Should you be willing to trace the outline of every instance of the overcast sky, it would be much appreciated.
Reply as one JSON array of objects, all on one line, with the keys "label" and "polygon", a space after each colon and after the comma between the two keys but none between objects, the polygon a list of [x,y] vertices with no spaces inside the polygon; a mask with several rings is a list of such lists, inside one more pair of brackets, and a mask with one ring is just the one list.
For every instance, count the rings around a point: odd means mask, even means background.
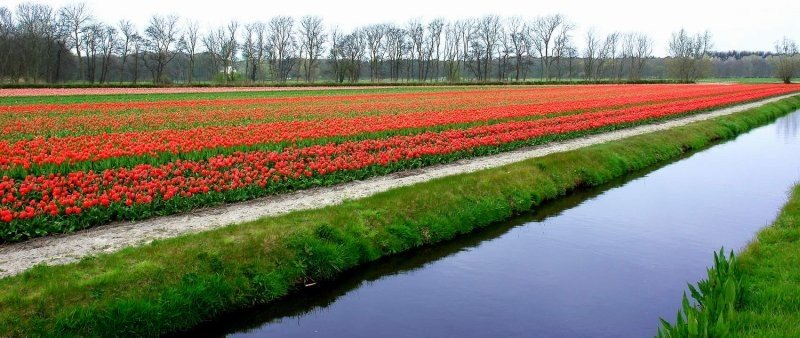
[{"label": "overcast sky", "polygon": [[[96,18],[107,23],[115,23],[124,18],[130,19],[142,30],[151,14],[174,14],[199,21],[202,27],[218,26],[234,19],[244,23],[258,20],[265,21],[276,15],[289,15],[298,18],[307,14],[321,15],[327,26],[335,25],[346,30],[365,24],[387,22],[402,24],[413,18],[429,19],[440,17],[455,19],[495,14],[506,17],[516,15],[529,18],[544,14],[561,13],[577,26],[575,36],[578,47],[582,49],[582,37],[590,27],[603,34],[614,31],[638,31],[648,33],[656,42],[654,55],[666,55],[666,42],[672,32],[684,27],[693,33],[708,29],[713,34],[714,50],[772,50],[774,42],[784,35],[800,41],[800,0],[744,1],[706,1],[698,0],[646,1],[636,0],[614,1],[610,0],[592,1],[563,0],[543,1],[511,1],[505,0],[469,1],[411,0],[389,1],[346,1],[342,0],[256,1],[233,0],[215,1],[189,0],[153,0],[109,1],[87,0]],[[76,1],[64,0],[34,1],[57,7]],[[0,5],[14,9],[22,0],[4,0]],[[470,3],[485,3],[482,7]]]}]

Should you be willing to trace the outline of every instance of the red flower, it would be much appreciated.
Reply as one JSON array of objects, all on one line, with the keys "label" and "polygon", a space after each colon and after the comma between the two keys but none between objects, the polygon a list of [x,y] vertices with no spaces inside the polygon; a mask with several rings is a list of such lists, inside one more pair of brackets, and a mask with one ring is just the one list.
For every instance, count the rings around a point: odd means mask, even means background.
[{"label": "red flower", "polygon": [[[665,85],[661,86],[581,86],[528,89],[524,87],[427,93],[379,94],[305,98],[265,98],[241,100],[72,104],[64,105],[17,105],[0,107],[0,117],[11,119],[25,118],[0,128],[0,169],[10,173],[21,167],[31,167],[47,173],[26,175],[18,179],[4,175],[0,181],[0,221],[7,223],[42,216],[79,220],[85,210],[113,214],[114,210],[136,206],[157,211],[161,206],[197,196],[215,193],[241,200],[243,191],[281,191],[299,182],[303,186],[347,178],[354,171],[383,167],[402,168],[436,156],[466,157],[485,149],[503,149],[542,138],[643,122],[797,91],[799,87],[778,85]],[[164,119],[176,114],[180,123],[205,123],[204,113],[229,106],[233,107],[228,113],[242,117],[252,115],[265,121],[227,126],[223,124],[171,130],[150,130],[164,125]],[[140,109],[148,118],[142,121],[143,131],[50,137],[42,136],[26,119],[42,124],[41,130],[60,131],[64,119],[72,121],[76,130],[102,131],[135,124],[139,114],[124,114],[131,109]],[[11,142],[1,136],[31,133],[37,136]],[[66,114],[84,111],[116,112],[113,119],[101,114]],[[233,121],[216,112],[211,114],[225,123]],[[90,164],[99,170],[86,170],[75,163]]]}]

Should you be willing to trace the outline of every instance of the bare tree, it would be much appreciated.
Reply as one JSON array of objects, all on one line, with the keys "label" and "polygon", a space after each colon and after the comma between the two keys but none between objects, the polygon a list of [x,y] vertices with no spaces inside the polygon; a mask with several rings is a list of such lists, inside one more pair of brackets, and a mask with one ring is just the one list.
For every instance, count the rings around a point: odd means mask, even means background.
[{"label": "bare tree", "polygon": [[510,57],[513,53],[513,47],[511,41],[510,36],[504,32],[506,30],[504,28],[501,34],[500,42],[498,50],[497,75],[498,80],[502,81],[506,81],[508,72],[510,67],[509,65],[510,61],[509,62]]},{"label": "bare tree", "polygon": [[119,81],[122,82],[124,78],[125,65],[133,43],[133,38],[136,33],[136,29],[132,22],[128,20],[121,20],[118,24],[119,31],[122,35],[120,46],[120,56],[121,62],[119,72]]},{"label": "bare tree", "polygon": [[708,31],[691,36],[688,33],[685,29],[681,29],[680,31],[673,33],[669,43],[668,50],[671,59],[667,62],[669,73],[674,77],[686,82],[691,81],[703,76],[707,72],[709,65],[707,55],[712,45],[710,33]]},{"label": "bare tree", "polygon": [[[711,35],[707,33],[691,34],[682,29],[674,33],[669,43],[669,56],[663,59],[653,57],[653,40],[646,35],[638,32],[597,34],[592,30],[586,33],[585,46],[575,47],[575,27],[560,14],[541,16],[530,22],[514,16],[505,21],[494,15],[451,22],[438,18],[431,21],[415,19],[401,26],[390,24],[367,25],[350,32],[324,32],[321,16],[306,16],[296,22],[290,17],[280,16],[267,21],[240,26],[234,23],[201,33],[196,22],[177,25],[175,16],[153,16],[140,37],[131,21],[123,20],[112,27],[94,19],[85,3],[74,3],[54,11],[48,6],[27,2],[12,11],[0,5],[0,81],[40,81],[55,82],[67,79],[107,83],[118,70],[120,81],[138,81],[140,58],[151,73],[154,83],[165,84],[173,75],[192,83],[198,79],[223,77],[226,82],[236,79],[240,71],[250,81],[269,79],[282,83],[295,76],[311,83],[317,75],[333,73],[336,81],[359,81],[368,66],[371,80],[377,82],[389,78],[393,81],[487,81],[496,77],[501,80],[526,81],[529,75],[549,80],[580,76],[593,80],[608,79],[638,81],[644,77],[657,75],[664,66],[669,76],[685,81],[692,81],[712,72],[718,76],[771,76],[773,72],[796,74],[791,40],[779,41],[778,52],[749,52],[737,51],[711,52]],[[329,43],[329,54],[322,55]]]},{"label": "bare tree", "polygon": [[484,54],[483,61],[483,76],[482,81],[487,81],[490,72],[491,62],[496,49],[496,45],[503,34],[502,27],[499,16],[493,15],[487,15],[480,19],[478,26],[478,32],[477,34],[480,40]]},{"label": "bare tree", "polygon": [[264,58],[264,53],[266,46],[266,25],[261,22],[257,22],[245,25],[245,40],[243,46],[243,55],[246,60],[246,70],[250,81],[255,82]]},{"label": "bare tree", "polygon": [[625,73],[624,72],[627,67],[628,72],[628,79],[633,81],[634,71],[636,43],[636,33],[628,32],[621,35],[621,46],[620,50],[621,54],[620,57],[622,60],[620,64],[621,73]]},{"label": "bare tree", "polygon": [[572,39],[572,31],[575,27],[571,24],[566,22],[561,25],[557,34],[553,42],[552,52],[551,53],[552,59],[551,66],[553,61],[556,66],[557,78],[561,79],[562,75],[561,62],[567,53],[567,49],[571,47]]},{"label": "bare tree", "polygon": [[618,32],[613,32],[608,34],[600,47],[598,51],[596,63],[596,69],[594,72],[596,78],[613,78],[615,74],[617,49],[620,35]]},{"label": "bare tree", "polygon": [[301,50],[305,55],[306,59],[303,70],[306,82],[313,82],[313,75],[319,61],[323,54],[323,49],[327,36],[324,31],[323,22],[322,18],[317,16],[304,16],[300,21],[299,33],[301,42]]},{"label": "bare tree", "polygon": [[585,79],[592,79],[596,77],[595,72],[595,63],[597,56],[599,48],[600,42],[596,32],[592,29],[589,29],[586,34],[585,40],[586,46],[584,50],[583,57],[584,75]]},{"label": "bare tree", "polygon": [[[241,47],[242,55],[245,61],[245,73],[250,81],[254,83],[255,79],[251,79],[251,69],[256,70],[257,68],[253,59],[260,53],[257,50],[256,32],[255,31],[259,22],[254,22],[256,23],[244,24],[243,39]],[[254,67],[250,67],[252,63]]]},{"label": "bare tree", "polygon": [[524,25],[521,31],[520,46],[523,50],[524,54],[522,62],[522,77],[523,81],[527,80],[529,70],[530,70],[534,63],[534,57],[536,52],[539,48],[540,44],[536,38],[532,27],[529,23]]},{"label": "bare tree", "polygon": [[104,26],[100,23],[92,23],[83,27],[81,34],[86,54],[86,63],[87,67],[86,72],[86,77],[90,83],[94,83],[96,79],[97,61],[97,55],[99,47],[103,39],[104,31]]},{"label": "bare tree", "polygon": [[361,64],[366,53],[366,39],[365,34],[360,28],[342,38],[341,49],[343,58],[345,61],[345,69],[348,75],[350,82],[356,82],[360,79]]},{"label": "bare tree", "polygon": [[448,24],[445,26],[444,49],[444,56],[448,82],[455,82],[461,79],[461,68],[466,52],[464,39],[468,39],[468,35],[467,31],[471,30],[471,20],[460,20]]},{"label": "bare tree", "polygon": [[406,29],[404,29],[405,33],[404,40],[402,41],[401,50],[402,54],[400,59],[404,61],[403,68],[405,72],[405,76],[404,77],[406,82],[411,81],[419,77],[419,72],[414,69],[415,62],[419,66],[419,58],[416,53],[416,48],[411,36],[410,32]]},{"label": "bare tree", "polygon": [[775,67],[775,71],[777,76],[782,82],[787,84],[791,83],[792,78],[796,76],[800,71],[800,53],[796,42],[784,36],[783,38],[775,43],[776,55],[771,58],[771,60]]},{"label": "bare tree", "polygon": [[102,84],[107,81],[112,57],[114,52],[119,49],[119,41],[116,28],[104,25],[101,36],[99,47],[102,54],[102,59],[101,72],[99,82]]},{"label": "bare tree", "polygon": [[235,71],[234,66],[238,48],[237,34],[239,26],[238,21],[231,21],[224,29],[222,28],[218,31],[219,47],[220,47],[219,54],[222,64],[226,82],[234,80]]},{"label": "bare tree", "polygon": [[137,33],[133,33],[131,37],[131,49],[134,60],[133,69],[132,74],[133,84],[137,84],[139,76],[139,61],[141,58],[141,49],[144,45],[145,41],[143,37]]},{"label": "bare tree", "polygon": [[386,32],[388,28],[388,25],[382,24],[372,24],[374,25],[369,25],[363,28],[365,40],[369,50],[370,82],[376,82],[380,80],[380,70],[383,63],[384,56],[386,49],[385,43],[386,41]]},{"label": "bare tree", "polygon": [[427,47],[427,55],[428,63],[426,67],[426,71],[423,79],[427,78],[432,67],[433,69],[433,73],[432,77],[437,82],[440,74],[439,68],[441,41],[443,29],[445,24],[444,19],[438,18],[433,20],[428,24],[427,29],[428,32],[427,37],[428,46]]},{"label": "bare tree", "polygon": [[71,34],[72,44],[75,49],[78,59],[78,71],[80,80],[85,80],[84,76],[82,64],[81,43],[82,45],[81,33],[85,25],[92,20],[91,11],[85,3],[81,2],[82,3],[74,3],[61,8],[59,14],[68,27]]},{"label": "bare tree", "polygon": [[621,63],[621,69],[625,63],[628,69],[628,79],[632,81],[636,81],[640,80],[646,61],[652,56],[652,40],[646,35],[642,33],[627,33],[622,35],[622,59],[625,61]]},{"label": "bare tree", "polygon": [[195,66],[197,49],[199,40],[199,25],[197,21],[191,20],[186,22],[186,27],[185,32],[181,38],[180,37],[179,46],[180,50],[184,52],[187,56],[188,61],[187,80],[188,84],[192,84]]},{"label": "bare tree", "polygon": [[6,76],[11,75],[11,62],[18,59],[14,54],[15,50],[14,45],[14,37],[16,34],[16,26],[14,22],[12,13],[7,7],[0,6],[0,82],[2,82]]},{"label": "bare tree", "polygon": [[18,27],[17,32],[20,38],[17,43],[23,62],[18,63],[26,81],[31,80],[34,82],[42,75],[41,68],[47,66],[49,50],[48,49],[51,45],[55,27],[51,7],[46,5],[25,2],[18,5],[16,13]]},{"label": "bare tree", "polygon": [[649,59],[652,57],[653,47],[653,41],[650,37],[643,33],[639,33],[636,39],[636,44],[635,57],[636,61],[634,65],[634,69],[632,72],[634,75],[632,80],[640,80],[644,72],[644,68],[647,61]]},{"label": "bare tree", "polygon": [[235,21],[231,21],[227,26],[219,27],[215,30],[209,31],[202,39],[203,44],[211,57],[211,73],[213,78],[218,74],[222,73],[222,81],[227,82],[233,79],[234,71],[233,67],[235,60],[238,47],[238,42],[236,36],[239,24]]},{"label": "bare tree", "polygon": [[177,54],[175,46],[179,32],[178,23],[179,18],[175,15],[162,16],[158,15],[154,15],[150,19],[148,27],[144,30],[147,37],[148,57],[144,59],[149,61],[154,83],[165,83],[167,80],[164,73],[167,64],[172,61]]},{"label": "bare tree", "polygon": [[331,34],[332,46],[330,52],[333,63],[336,79],[339,83],[348,80],[351,82],[359,81],[361,65],[366,54],[367,46],[367,39],[363,29],[357,29],[349,34],[342,34],[337,28],[333,28]]},{"label": "bare tree", "polygon": [[[52,78],[51,77],[50,82],[58,82],[63,80],[62,75],[62,67],[64,59],[69,59],[72,55],[70,52],[70,38],[71,40],[70,28],[61,16],[54,12],[53,19],[55,22],[53,28],[54,35],[53,39],[57,49],[55,55],[55,71]],[[0,79],[2,79],[2,75],[0,73]]]},{"label": "bare tree", "polygon": [[566,48],[568,76],[569,79],[575,79],[574,65],[576,61],[579,56],[579,53],[577,47],[571,44]]},{"label": "bare tree", "polygon": [[482,59],[485,53],[485,47],[480,38],[479,33],[480,19],[474,18],[467,21],[462,32],[463,36],[462,38],[463,44],[462,49],[463,53],[463,63],[465,70],[469,70],[473,75],[476,81],[482,81],[483,77],[483,64]]},{"label": "bare tree", "polygon": [[458,71],[454,69],[457,64],[457,60],[459,59],[459,48],[460,42],[459,40],[460,36],[457,31],[455,23],[447,23],[444,28],[444,40],[443,55],[447,81],[454,82],[454,78],[458,77]]},{"label": "bare tree", "polygon": [[222,45],[218,41],[217,37],[218,33],[224,35],[225,33],[224,29],[220,28],[217,30],[209,30],[201,37],[201,41],[205,49],[208,54],[210,63],[209,61],[208,65],[212,80],[220,71],[219,64],[221,63],[220,58],[219,45]]},{"label": "bare tree", "polygon": [[406,47],[406,31],[401,28],[392,25],[388,25],[386,33],[386,55],[388,59],[390,78],[395,82],[399,81],[401,66]]},{"label": "bare tree", "polygon": [[410,51],[411,53],[409,61],[409,68],[413,71],[414,60],[416,61],[417,67],[416,69],[417,79],[421,81],[424,71],[425,37],[425,32],[424,27],[420,19],[416,18],[408,22],[406,29],[412,47]]},{"label": "bare tree", "polygon": [[343,49],[344,37],[342,32],[336,27],[332,27],[330,36],[331,42],[330,55],[329,59],[330,59],[333,67],[335,82],[340,83],[344,82],[345,76],[345,68],[343,64]]},{"label": "bare tree", "polygon": [[533,34],[538,41],[539,54],[542,62],[542,78],[550,80],[550,69],[552,61],[550,57],[550,50],[551,44],[556,34],[557,29],[564,23],[564,17],[560,14],[541,16],[535,20],[532,25]]},{"label": "bare tree", "polygon": [[83,39],[83,47],[86,54],[86,78],[91,84],[98,78],[94,75],[97,74],[97,51],[103,38],[103,24],[95,22],[83,27],[81,31],[81,39]]},{"label": "bare tree", "polygon": [[525,33],[528,28],[522,19],[522,18],[514,16],[508,20],[508,32],[514,55],[515,80],[519,82],[522,72],[522,68],[524,64],[524,59],[527,51],[525,47],[527,42],[523,41],[529,37]]},{"label": "bare tree", "polygon": [[271,68],[275,80],[284,84],[287,80],[295,62],[297,50],[297,45],[293,30],[294,24],[293,18],[286,16],[278,16],[271,19],[268,24],[269,56]]},{"label": "bare tree", "polygon": [[466,66],[470,57],[470,50],[477,35],[477,19],[471,18],[473,19],[467,19],[461,22],[462,24],[458,28],[459,33],[460,31],[461,36],[460,40],[462,41],[461,51],[462,57],[462,64]]},{"label": "bare tree", "polygon": [[410,46],[409,69],[414,71],[414,63],[416,60],[416,77],[418,81],[424,81],[428,78],[431,67],[435,68],[438,74],[438,59],[440,56],[441,40],[441,36],[444,25],[443,19],[435,19],[425,26],[420,19],[412,19],[407,25],[406,31]]}]

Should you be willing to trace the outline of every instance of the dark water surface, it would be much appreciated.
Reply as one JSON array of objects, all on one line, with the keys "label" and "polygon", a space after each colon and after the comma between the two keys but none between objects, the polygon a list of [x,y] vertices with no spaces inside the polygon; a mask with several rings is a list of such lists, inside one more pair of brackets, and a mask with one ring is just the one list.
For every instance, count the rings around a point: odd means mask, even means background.
[{"label": "dark water surface", "polygon": [[529,214],[444,244],[385,259],[346,274],[337,281],[310,288],[277,303],[232,314],[199,328],[191,334],[244,336],[307,337],[494,337],[498,336],[595,337],[653,337],[659,325],[659,317],[674,318],[687,283],[702,279],[716,249],[742,249],[759,229],[771,223],[787,199],[790,187],[800,180],[800,111],[730,141],[657,169],[550,203]]}]

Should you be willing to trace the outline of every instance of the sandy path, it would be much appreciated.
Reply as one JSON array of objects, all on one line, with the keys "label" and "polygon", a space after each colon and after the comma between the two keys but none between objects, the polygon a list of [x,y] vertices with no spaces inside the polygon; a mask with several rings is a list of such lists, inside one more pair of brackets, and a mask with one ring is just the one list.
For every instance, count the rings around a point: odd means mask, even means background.
[{"label": "sandy path", "polygon": [[358,199],[395,188],[452,175],[472,172],[504,165],[554,153],[568,151],[592,145],[671,128],[738,112],[795,95],[791,94],[783,96],[722,109],[656,124],[640,126],[567,141],[526,148],[490,156],[463,160],[447,164],[400,172],[389,175],[327,187],[311,189],[195,211],[187,213],[135,222],[121,222],[89,229],[71,234],[45,237],[23,242],[0,246],[0,277],[18,274],[37,264],[64,264],[77,261],[83,257],[120,250],[125,247],[145,244],[155,239],[160,239],[209,230],[235,223],[251,221],[264,217],[283,214],[293,211],[317,208],[337,204],[349,199]]}]

